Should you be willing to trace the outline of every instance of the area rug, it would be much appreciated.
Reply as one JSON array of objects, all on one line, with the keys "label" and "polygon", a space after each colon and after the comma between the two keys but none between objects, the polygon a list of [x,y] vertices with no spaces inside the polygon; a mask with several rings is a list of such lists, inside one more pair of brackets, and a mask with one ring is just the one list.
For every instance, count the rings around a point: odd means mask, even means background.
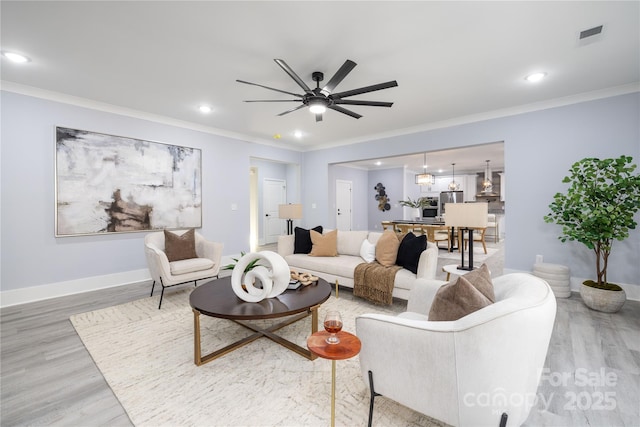
[{"label": "area rug", "polygon": [[[490,257],[495,254],[499,251],[499,249],[493,248],[487,248],[487,254],[485,254],[481,244],[474,244],[474,250],[473,255],[474,259],[474,263],[481,263],[485,261]],[[445,259],[454,259],[459,261],[461,258],[461,253],[456,250],[453,252],[449,252],[443,249],[439,251],[438,257]],[[468,250],[465,254],[465,263],[468,259]]]},{"label": "area rug", "polygon": [[[147,298],[117,306],[72,316],[71,321],[102,374],[134,424],[140,426],[325,426],[330,423],[331,361],[320,358],[310,361],[266,338],[262,338],[200,367],[193,363],[193,315],[188,302],[190,289],[165,295],[161,311],[157,309],[157,298]],[[357,357],[337,362],[336,401],[336,425],[363,426],[368,420],[369,390],[360,372],[359,361]],[[378,397],[374,414],[374,426],[433,426],[441,424],[386,398]],[[231,321],[201,316],[203,355],[248,335],[249,331]],[[328,308],[340,310],[345,331],[355,332],[355,316],[367,312],[383,312],[387,309],[332,296],[320,309],[320,320]],[[305,347],[306,339],[310,332],[310,317],[280,330],[281,335]]]}]

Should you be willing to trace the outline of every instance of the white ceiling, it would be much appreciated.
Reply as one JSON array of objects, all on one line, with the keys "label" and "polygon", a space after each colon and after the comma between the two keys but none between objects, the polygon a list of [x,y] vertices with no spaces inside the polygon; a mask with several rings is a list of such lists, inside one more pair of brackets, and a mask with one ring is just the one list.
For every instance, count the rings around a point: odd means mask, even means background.
[{"label": "white ceiling", "polygon": [[[153,1],[100,2],[92,1],[1,1],[1,49],[20,51],[32,59],[22,66],[2,59],[2,88],[27,93],[44,90],[89,100],[100,108],[110,105],[134,115],[157,117],[225,135],[302,150],[306,150],[403,133],[450,123],[538,108],[573,100],[638,90],[640,79],[640,2],[586,1],[552,2],[384,2],[380,1],[332,2],[287,1],[283,2]],[[240,79],[301,94],[301,89],[274,61],[281,57],[312,88],[311,72],[324,71],[326,82],[347,58],[359,64],[336,88],[338,92],[396,79],[400,86],[351,98],[395,102],[392,108],[350,106],[364,117],[358,120],[331,110],[327,112],[319,124],[305,108],[279,118],[275,115],[298,104],[241,102],[248,99],[290,99],[288,95],[234,82]],[[580,42],[578,32],[604,24],[603,34]],[[524,81],[524,76],[534,71],[548,72],[548,78],[536,85]],[[488,156],[485,152],[468,157],[481,166]],[[197,107],[206,102],[214,112],[203,116]],[[422,168],[422,153],[417,154],[411,167]],[[464,162],[463,153],[456,153],[457,163]],[[299,140],[292,135],[298,129],[304,134]]]},{"label": "white ceiling", "polygon": [[437,175],[451,175],[453,171],[452,163],[455,163],[455,173],[477,173],[486,169],[486,160],[490,160],[490,170],[494,172],[504,171],[504,145],[501,141],[496,143],[485,144],[447,150],[413,154],[391,157],[366,159],[359,161],[341,163],[349,166],[369,170],[405,167],[409,170],[418,173],[423,172],[426,158],[427,172]]}]

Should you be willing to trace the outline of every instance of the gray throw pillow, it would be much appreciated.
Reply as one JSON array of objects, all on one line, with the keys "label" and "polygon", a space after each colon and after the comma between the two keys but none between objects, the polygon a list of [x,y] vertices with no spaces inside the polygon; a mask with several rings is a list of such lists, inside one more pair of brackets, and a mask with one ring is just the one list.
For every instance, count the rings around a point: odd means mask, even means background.
[{"label": "gray throw pillow", "polygon": [[488,268],[483,264],[480,268],[465,275],[440,287],[435,296],[428,315],[428,320],[433,321],[454,321],[485,307],[495,302],[495,296],[493,286]]}]

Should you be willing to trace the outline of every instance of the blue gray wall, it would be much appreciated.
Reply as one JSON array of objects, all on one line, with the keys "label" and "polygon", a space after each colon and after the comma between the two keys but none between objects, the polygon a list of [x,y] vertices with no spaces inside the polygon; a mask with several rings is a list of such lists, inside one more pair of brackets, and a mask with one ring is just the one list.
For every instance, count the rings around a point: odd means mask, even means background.
[{"label": "blue gray wall", "polygon": [[[545,262],[569,265],[574,276],[588,278],[595,274],[593,253],[584,246],[574,242],[562,244],[557,238],[560,227],[543,222],[554,193],[564,191],[567,186],[561,182],[572,163],[585,157],[616,157],[623,154],[633,156],[636,165],[640,159],[640,93],[634,93],[592,101],[462,125],[370,141],[362,143],[305,153],[305,166],[302,177],[306,223],[334,225],[334,219],[321,209],[312,210],[308,208],[312,202],[322,207],[328,205],[327,179],[321,177],[329,164],[333,163],[468,146],[504,140],[505,148],[506,197],[506,225],[505,268],[530,271],[537,254],[543,254]],[[610,281],[631,284],[640,284],[640,228],[633,231],[627,241],[614,243],[608,277]],[[382,218],[370,219],[370,225]]]},{"label": "blue gray wall", "polygon": [[[203,228],[199,231],[208,238],[225,243],[224,254],[235,254],[249,247],[249,174],[251,158],[271,159],[286,163],[299,164],[303,161],[301,153],[162,124],[2,91],[1,96],[1,263],[2,267],[0,289],[3,291],[146,268],[142,244],[145,233],[138,233],[58,238],[54,237],[54,133],[56,125],[202,149]],[[237,204],[238,210],[231,210],[231,204]]]},{"label": "blue gray wall", "polygon": [[[333,148],[301,153],[187,129],[3,91],[1,95],[1,255],[0,290],[4,291],[146,268],[142,247],[144,233],[54,238],[54,129],[56,125],[203,149],[203,235],[225,243],[225,254],[236,254],[249,246],[249,170],[251,157],[301,165],[300,201],[304,206],[303,226],[335,227],[335,177],[354,181],[355,229],[374,228],[382,219],[396,219],[395,203],[403,197],[395,188],[405,188],[403,173],[392,176],[367,175],[365,188],[361,194],[355,188],[365,186],[364,173],[337,171],[330,178],[329,165],[341,162],[429,151],[500,141],[505,143],[507,231],[505,265],[507,269],[530,270],[536,254],[543,254],[545,261],[569,265],[574,276],[589,277],[594,275],[593,254],[579,243],[562,244],[557,240],[558,227],[543,222],[554,193],[566,189],[561,181],[572,163],[586,156],[613,157],[625,154],[640,160],[640,94],[635,93],[545,110]],[[609,279],[619,283],[639,284],[640,228],[626,242],[615,242],[610,264]],[[373,185],[382,181],[391,193],[392,210],[384,213],[375,210]],[[360,211],[361,205],[367,206],[367,213]],[[237,204],[238,210],[231,210],[231,204]]]}]

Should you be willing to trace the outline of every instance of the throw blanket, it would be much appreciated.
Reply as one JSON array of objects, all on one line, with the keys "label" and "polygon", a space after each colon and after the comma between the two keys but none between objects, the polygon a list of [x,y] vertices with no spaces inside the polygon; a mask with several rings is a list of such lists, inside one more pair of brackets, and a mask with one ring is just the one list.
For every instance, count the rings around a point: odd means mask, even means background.
[{"label": "throw blanket", "polygon": [[403,267],[395,265],[388,267],[382,265],[375,261],[371,263],[362,263],[356,266],[354,274],[354,286],[353,295],[364,298],[377,304],[382,304],[391,305],[392,301],[392,294],[396,272]]}]

